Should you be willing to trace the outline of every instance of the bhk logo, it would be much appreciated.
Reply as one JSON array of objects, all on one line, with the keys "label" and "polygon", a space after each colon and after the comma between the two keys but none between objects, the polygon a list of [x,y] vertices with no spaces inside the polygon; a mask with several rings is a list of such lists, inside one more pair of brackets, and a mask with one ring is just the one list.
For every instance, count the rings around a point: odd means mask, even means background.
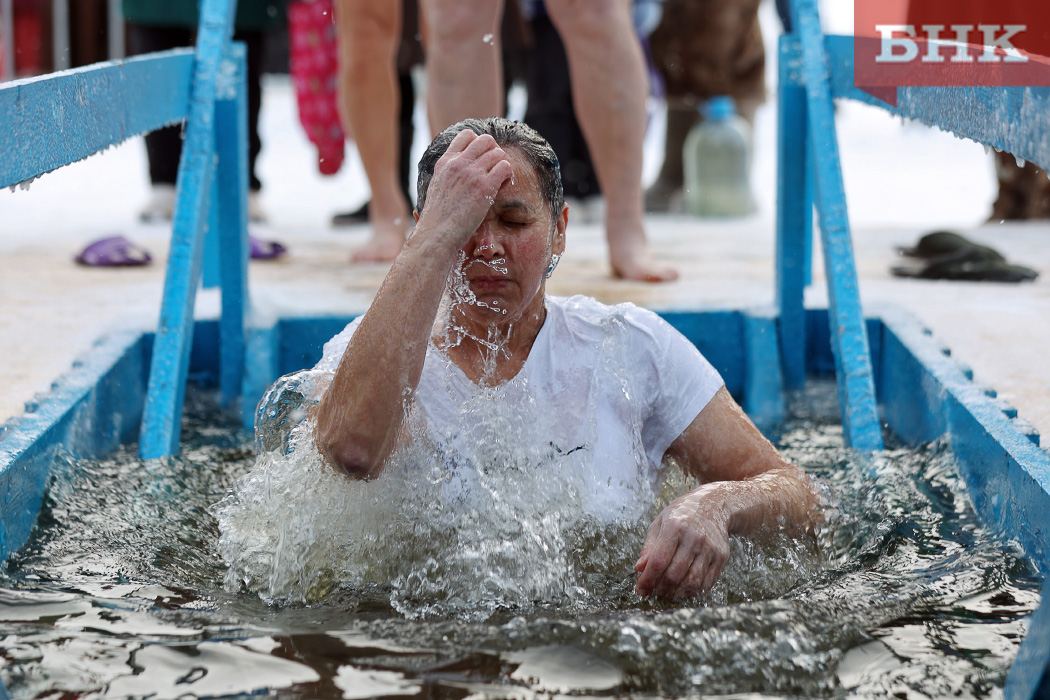
[{"label": "bhk logo", "polygon": [[1033,2],[1029,0],[855,0],[854,31],[854,53],[855,85],[895,106],[897,86],[1050,86],[1050,2]]},{"label": "bhk logo", "polygon": [[[939,63],[949,60],[954,63],[984,62],[991,63],[1002,61],[1013,62],[1028,62],[1028,57],[1024,55],[1011,43],[1011,39],[1028,28],[1024,25],[977,25],[951,25],[949,34],[945,33],[946,25],[925,25],[918,28],[921,34],[917,34],[915,25],[876,25],[875,29],[880,34],[881,50],[874,60],[878,63],[904,63],[917,60],[927,63]],[[980,56],[975,56],[969,49],[970,43],[984,45]],[[941,50],[946,47],[952,51],[949,59]],[[926,49],[920,58],[920,41],[924,42]],[[971,39],[976,29],[976,37]]]}]

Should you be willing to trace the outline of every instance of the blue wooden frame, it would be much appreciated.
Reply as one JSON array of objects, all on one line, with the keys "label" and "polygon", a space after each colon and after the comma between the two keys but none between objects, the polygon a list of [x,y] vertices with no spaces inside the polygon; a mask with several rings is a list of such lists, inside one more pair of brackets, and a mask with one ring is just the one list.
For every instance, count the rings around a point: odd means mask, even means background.
[{"label": "blue wooden frame", "polygon": [[210,226],[218,229],[220,285],[222,289],[221,355],[224,362],[221,383],[224,401],[229,402],[239,396],[244,365],[245,311],[247,300],[247,130],[244,49],[230,44],[236,3],[229,0],[204,0],[201,6],[191,100],[179,170],[171,249],[168,259],[163,298],[140,437],[140,457],[147,459],[169,456],[178,452],[182,410],[193,329],[194,302],[201,279],[205,230]]},{"label": "blue wooden frame", "polygon": [[0,135],[0,186],[15,186],[137,135],[185,120],[186,137],[179,166],[171,248],[168,260],[161,311],[140,438],[140,455],[148,459],[177,453],[190,346],[192,342],[194,301],[201,277],[205,230],[212,229],[218,245],[217,277],[222,291],[221,390],[227,404],[240,396],[244,365],[248,250],[247,227],[247,117],[245,48],[231,41],[236,0],[202,0],[196,50],[184,49],[155,53],[0,85],[0,114],[4,114],[4,128]]},{"label": "blue wooden frame", "polygon": [[[805,376],[806,329],[803,296],[814,199],[819,211],[828,285],[832,338],[846,438],[851,446],[874,449],[878,418],[871,382],[871,371],[860,307],[832,109],[832,98],[851,98],[1014,154],[1046,169],[1050,167],[1050,87],[898,87],[895,107],[854,86],[854,39],[850,36],[825,36],[820,29],[815,0],[791,0],[793,33],[780,38],[779,63],[777,266],[776,297],[780,321],[781,358],[785,387],[799,387]],[[968,487],[979,496],[976,505],[989,523],[1019,517],[1006,511],[1045,509],[1050,486],[1050,472],[1045,454],[1022,442],[1010,446],[1011,455],[1030,452],[1018,462],[1011,456],[985,459],[994,474],[1010,473],[1010,480],[1001,484],[1006,502],[994,508],[981,500],[989,498],[984,469],[966,472]],[[1022,647],[1004,689],[1006,698],[1047,697],[1050,692],[1050,633],[1034,629],[1050,620],[1050,599],[1045,596]],[[961,424],[929,426],[930,437],[948,430],[973,438],[952,443],[964,464],[975,461],[967,451],[983,457],[994,452],[988,445],[1006,445],[993,426],[1004,421],[988,411],[978,419],[985,432],[963,424],[970,412],[945,410]],[[1050,570],[1044,532],[1021,534],[1042,571]],[[966,402],[965,391],[952,388],[938,395],[938,401]],[[923,431],[923,424],[888,415],[889,421]],[[884,360],[883,365],[903,372],[904,354],[900,363]],[[1039,465],[1038,470],[1014,469],[1018,463]],[[911,407],[914,416],[938,414]],[[937,367],[936,358],[923,358],[927,367]],[[909,406],[908,402],[895,401],[894,406]]]},{"label": "blue wooden frame", "polygon": [[184,120],[187,116],[191,90],[191,74],[194,58],[192,49],[176,49],[33,78],[18,80],[0,85],[0,112],[4,119],[0,137],[0,187],[13,186],[89,156],[133,136]]},{"label": "blue wooden frame", "polygon": [[777,301],[780,315],[781,345],[786,386],[797,387],[804,381],[801,362],[805,348],[803,296],[807,255],[806,242],[811,230],[811,203],[815,200],[820,224],[833,332],[832,337],[844,434],[848,445],[861,450],[882,449],[881,425],[876,400],[868,340],[860,302],[859,285],[854,260],[835,125],[827,55],[815,0],[794,0],[790,3],[792,27],[800,48],[801,81],[785,81],[788,66],[782,53],[778,134],[779,169],[778,186]]}]

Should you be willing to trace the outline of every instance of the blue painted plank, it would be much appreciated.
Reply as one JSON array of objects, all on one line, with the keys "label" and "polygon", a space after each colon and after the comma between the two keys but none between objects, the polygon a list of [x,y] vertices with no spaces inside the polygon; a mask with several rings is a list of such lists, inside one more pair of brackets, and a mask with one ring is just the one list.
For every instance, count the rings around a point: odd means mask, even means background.
[{"label": "blue painted plank", "polygon": [[140,456],[146,460],[177,454],[181,428],[181,416],[193,329],[193,310],[203,257],[203,234],[208,221],[210,196],[215,175],[215,125],[218,78],[232,31],[232,12],[230,0],[204,0],[201,10],[201,21],[198,31],[192,97],[179,170],[172,240],[167,266],[160,319],[155,343],[140,442]]},{"label": "blue painted plank", "polygon": [[812,206],[806,190],[808,156],[805,139],[798,136],[807,132],[805,90],[786,79],[789,63],[784,54],[784,46],[793,39],[783,35],[780,40],[781,56],[779,63],[780,79],[778,85],[778,124],[776,284],[776,300],[780,322],[781,359],[785,386],[790,389],[801,388],[805,382],[806,325],[803,298],[806,279],[806,241],[812,230]]},{"label": "blue painted plank", "polygon": [[926,335],[918,322],[899,311],[881,310],[880,314],[884,327],[880,375],[887,420],[894,432],[906,442],[914,444],[948,435],[976,510],[986,524],[1020,542],[1039,569],[1050,573],[1050,455],[1037,447],[992,397],[968,379],[961,364],[943,352],[943,348]]},{"label": "blue painted plank", "polygon": [[1016,155],[1050,171],[1050,87],[930,87],[918,88],[899,88],[899,113],[928,125],[934,125],[958,135]]},{"label": "blue painted plank", "polygon": [[[890,428],[907,443],[916,444],[947,435],[977,514],[989,528],[1019,542],[1043,576],[1050,572],[1050,455],[1036,447],[995,398],[969,380],[963,366],[948,355],[927,334],[915,319],[899,311],[883,311],[883,347],[880,375],[881,396]],[[1045,586],[1043,601],[1029,622],[1028,631],[1007,678],[1003,696],[1013,700],[1047,697],[1050,692],[1050,604]]]},{"label": "blue painted plank", "polygon": [[[854,37],[839,35],[824,35],[824,47],[827,63],[829,83],[833,98],[848,98],[883,108],[891,112],[897,112],[893,107],[855,86],[854,81],[854,60],[853,45]],[[802,88],[805,84],[801,42],[797,34],[783,36],[780,54],[784,69],[782,78]]]},{"label": "blue painted plank", "polygon": [[1028,629],[1017,656],[1008,674],[1003,692],[1005,700],[1045,700],[1050,697],[1050,591],[1044,586],[1041,603],[1034,614],[1029,618]]},{"label": "blue painted plank", "polygon": [[[243,377],[242,404],[241,409],[242,423],[247,430],[254,428],[257,405],[271,384],[284,374],[278,366],[278,326],[274,325],[266,327],[248,329],[246,344],[246,359]],[[294,369],[303,369],[312,365],[303,363]],[[347,324],[343,324],[335,332],[342,329]]]},{"label": "blue painted plank", "polygon": [[[845,97],[877,106],[888,111],[1013,154],[1050,170],[1050,87],[993,87],[985,86],[963,87],[902,87],[898,89],[898,104],[895,108],[854,86],[853,37],[830,35],[823,38],[827,53],[830,82],[833,98]],[[781,79],[800,86],[804,84],[802,69],[802,48],[798,37],[792,35],[782,39],[781,60],[783,67]]]},{"label": "blue painted plank", "polygon": [[658,314],[674,327],[693,343],[721,375],[730,394],[739,401],[743,399],[747,357],[742,315],[739,311],[717,311],[713,310],[706,313],[662,311]]},{"label": "blue painted plank", "polygon": [[100,338],[88,354],[74,362],[73,369],[54,383],[48,395],[28,406],[26,413],[7,422],[0,429],[0,563],[21,546],[29,535],[36,521],[57,452],[86,457],[101,457],[135,436],[145,389],[146,344],[140,333],[125,332]]},{"label": "blue painted plank", "polygon": [[742,407],[758,428],[768,435],[782,424],[785,416],[784,384],[780,360],[780,345],[777,330],[777,316],[772,311],[766,312],[756,311],[742,315],[747,358],[747,371],[745,376],[744,399]]},{"label": "blue painted plank", "polygon": [[208,216],[208,222],[204,236],[204,257],[202,269],[202,288],[211,289],[220,287],[219,262],[219,244],[218,240],[219,232],[218,210],[217,203],[220,191],[217,177],[212,183],[211,200]]},{"label": "blue painted plank", "polygon": [[177,185],[178,195],[176,202],[172,240],[168,257],[160,317],[154,348],[140,440],[140,456],[145,460],[177,454],[181,427],[181,417],[193,330],[193,313],[203,256],[203,238],[214,168],[213,158],[209,152],[197,152],[192,146],[194,139],[188,138],[182,154]]},{"label": "blue painted plank", "polygon": [[824,252],[832,335],[844,435],[849,446],[863,450],[882,449],[881,429],[875,397],[873,375],[866,331],[861,309],[858,283],[854,262],[836,134],[826,52],[815,0],[797,0],[791,4],[793,27],[797,27],[801,42],[808,120],[807,139],[815,151],[815,192]]},{"label": "blue painted plank", "polygon": [[136,135],[185,119],[188,113],[193,55],[188,48],[110,62],[0,85],[0,111],[4,127],[0,132],[0,186],[11,186],[84,158]]},{"label": "blue painted plank", "polygon": [[241,394],[245,357],[245,326],[248,301],[248,263],[249,259],[247,197],[249,187],[248,174],[248,138],[246,52],[244,45],[237,42],[229,47],[217,88],[215,135],[218,163],[217,189],[221,195],[213,199],[212,206],[215,214],[218,254],[218,272],[221,289],[220,387],[224,405],[228,405]]},{"label": "blue painted plank", "polygon": [[334,316],[282,319],[278,325],[278,352],[276,362],[276,372],[270,382],[282,375],[315,365],[321,359],[324,344],[353,320],[355,315]]}]

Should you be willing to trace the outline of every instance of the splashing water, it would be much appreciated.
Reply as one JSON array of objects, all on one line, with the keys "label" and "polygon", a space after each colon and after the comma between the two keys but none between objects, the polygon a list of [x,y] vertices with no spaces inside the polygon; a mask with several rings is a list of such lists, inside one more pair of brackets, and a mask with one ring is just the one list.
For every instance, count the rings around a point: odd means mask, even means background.
[{"label": "splashing water", "polygon": [[[1,678],[14,697],[101,696],[209,697],[268,692],[289,698],[339,697],[365,687],[376,697],[431,694],[536,697],[565,692],[584,697],[668,698],[755,693],[764,697],[997,697],[1030,613],[1038,603],[1040,580],[1016,547],[979,525],[949,452],[941,441],[912,450],[892,446],[868,460],[843,447],[833,383],[811,387],[777,444],[787,457],[828,484],[827,521],[817,554],[805,542],[732,540],[729,566],[709,598],[697,605],[662,606],[635,598],[631,568],[646,525],[602,525],[566,506],[580,489],[557,481],[540,454],[511,459],[501,443],[507,417],[493,416],[471,434],[495,460],[469,478],[458,478],[430,455],[425,441],[396,458],[397,470],[371,483],[353,484],[301,453],[310,436],[302,420],[326,376],[301,375],[275,388],[259,423],[270,451],[255,457],[231,420],[189,395],[182,456],[171,460],[138,461],[133,445],[106,461],[59,461],[37,531],[0,578]],[[682,476],[665,481],[660,503],[689,486]],[[477,407],[500,402],[498,390],[478,390]],[[246,578],[257,588],[229,594],[224,583],[242,587]],[[427,497],[442,498],[456,509],[426,502]]]},{"label": "splashing water", "polygon": [[[416,406],[409,402],[408,435],[377,480],[365,483],[344,479],[323,463],[312,442],[311,406],[331,379],[328,370],[311,370],[288,376],[272,388],[260,407],[257,442],[263,452],[230,495],[213,509],[221,531],[219,550],[229,566],[225,581],[229,590],[250,589],[270,603],[310,603],[324,599],[338,582],[390,587],[390,604],[407,618],[450,616],[484,620],[499,610],[527,611],[555,600],[590,607],[595,605],[588,574],[612,575],[608,566],[614,562],[626,592],[630,588],[631,564],[639,552],[656,498],[641,468],[633,482],[603,484],[602,500],[618,490],[627,516],[608,523],[584,507],[603,477],[599,465],[583,462],[553,446],[564,427],[533,399],[524,375],[499,385],[471,384],[470,395],[457,397],[453,444],[432,441]],[[630,397],[633,387],[616,359],[620,349],[611,345],[604,354],[610,365],[609,377]],[[506,349],[506,338],[493,335],[479,344],[486,351],[485,377],[495,372],[495,361]],[[646,463],[641,437],[642,415],[635,415],[635,454],[638,465]],[[459,371],[444,353],[437,353],[446,374]],[[596,425],[583,430],[594,442]]]}]

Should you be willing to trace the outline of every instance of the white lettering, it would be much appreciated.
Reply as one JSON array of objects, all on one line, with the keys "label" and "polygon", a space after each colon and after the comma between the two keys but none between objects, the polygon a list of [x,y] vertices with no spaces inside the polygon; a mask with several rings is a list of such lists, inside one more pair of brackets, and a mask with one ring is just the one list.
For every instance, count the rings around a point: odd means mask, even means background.
[{"label": "white lettering", "polygon": [[[918,56],[918,46],[914,40],[915,34],[914,25],[876,25],[876,30],[881,34],[881,53],[875,58],[876,63],[903,63],[913,61]],[[912,38],[893,36],[897,33],[902,33]],[[903,49],[903,53],[894,53],[897,48]]]},{"label": "white lettering", "polygon": [[1026,25],[1005,25],[1000,28],[1005,32],[997,37],[996,32],[1000,29],[999,25],[979,25],[978,29],[983,33],[984,52],[977,61],[987,63],[1003,61],[1004,62],[1027,62],[1027,57],[1020,54],[1010,41],[1013,37],[1027,29]]},{"label": "white lettering", "polygon": [[956,33],[954,43],[956,47],[956,53],[951,57],[951,62],[956,63],[970,63],[974,61],[973,57],[969,52],[967,44],[968,44],[969,33],[975,28],[973,25],[951,25],[951,29]]},{"label": "white lettering", "polygon": [[940,48],[949,44],[940,39],[940,32],[945,29],[945,25],[923,25],[922,28],[927,35],[927,52],[921,60],[926,63],[940,63],[944,62],[944,58],[940,53]]}]

